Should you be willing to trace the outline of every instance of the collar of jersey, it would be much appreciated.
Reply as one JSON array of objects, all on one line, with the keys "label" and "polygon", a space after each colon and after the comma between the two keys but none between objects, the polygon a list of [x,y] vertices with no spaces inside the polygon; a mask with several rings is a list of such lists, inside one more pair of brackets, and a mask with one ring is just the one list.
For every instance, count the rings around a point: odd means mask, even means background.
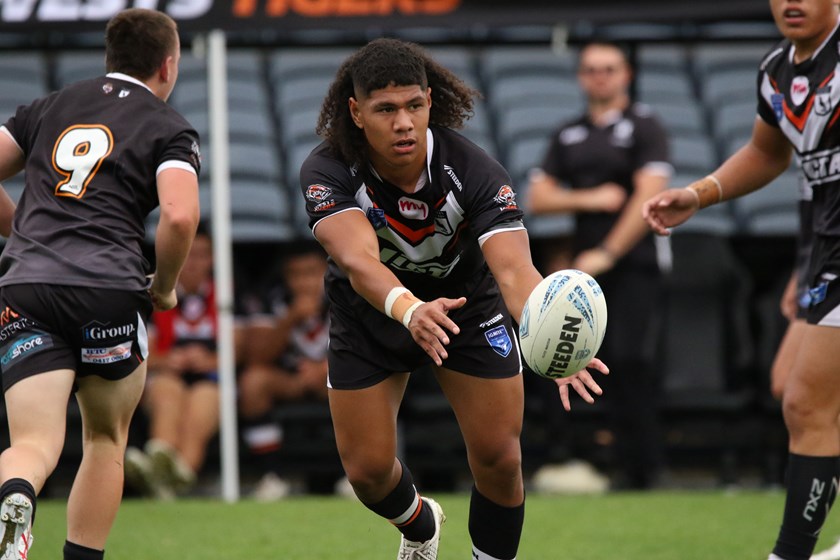
[{"label": "collar of jersey", "polygon": [[108,78],[117,79],[130,82],[140,86],[144,88],[150,92],[153,92],[146,84],[135,78],[126,74],[118,72],[107,73],[106,76]]},{"label": "collar of jersey", "polygon": [[[809,59],[799,64],[816,59],[817,57],[823,49],[831,40],[835,35],[837,31],[840,26],[840,17],[839,15],[835,26],[831,32],[824,41],[814,52]],[[790,63],[794,63],[795,47],[792,42],[788,55]]]}]

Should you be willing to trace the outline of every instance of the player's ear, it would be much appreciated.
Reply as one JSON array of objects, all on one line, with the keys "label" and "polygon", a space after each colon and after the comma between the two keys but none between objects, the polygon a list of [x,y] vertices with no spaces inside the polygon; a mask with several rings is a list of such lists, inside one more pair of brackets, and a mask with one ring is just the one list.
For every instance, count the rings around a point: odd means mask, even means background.
[{"label": "player's ear", "polygon": [[363,129],[363,123],[361,117],[361,110],[360,106],[358,102],[354,97],[349,97],[348,104],[351,117],[358,128]]},{"label": "player's ear", "polygon": [[167,56],[161,64],[158,71],[158,76],[163,83],[169,83],[173,78],[173,70],[175,62],[174,57],[170,55],[171,56]]},{"label": "player's ear", "polygon": [[432,107],[432,97],[431,92],[432,94],[432,89],[431,87],[427,87],[426,92],[427,103],[428,107]]}]

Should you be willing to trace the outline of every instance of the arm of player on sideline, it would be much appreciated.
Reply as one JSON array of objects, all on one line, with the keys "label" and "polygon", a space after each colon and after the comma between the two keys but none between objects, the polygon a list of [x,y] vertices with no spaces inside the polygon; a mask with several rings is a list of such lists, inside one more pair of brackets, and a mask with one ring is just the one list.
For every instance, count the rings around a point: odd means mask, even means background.
[{"label": "arm of player on sideline", "polygon": [[[168,168],[157,174],[157,188],[160,204],[160,218],[155,241],[156,269],[150,290],[154,299],[166,295],[173,296],[178,276],[191,246],[199,222],[200,214],[197,177],[195,173],[179,168]],[[176,302],[170,301],[173,307]]]},{"label": "arm of player on sideline", "polygon": [[[21,149],[15,140],[11,136],[5,127],[0,127],[0,182],[12,177],[24,169],[25,162],[25,158]],[[7,238],[11,233],[11,226],[15,208],[15,204],[8,195],[6,191],[0,185],[0,234]]]}]

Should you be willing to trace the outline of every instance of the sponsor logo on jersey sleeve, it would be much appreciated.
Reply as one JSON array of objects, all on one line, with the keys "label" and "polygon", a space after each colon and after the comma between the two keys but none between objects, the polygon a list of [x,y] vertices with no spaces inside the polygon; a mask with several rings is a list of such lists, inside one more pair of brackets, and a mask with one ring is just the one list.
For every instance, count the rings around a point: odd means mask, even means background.
[{"label": "sponsor logo on jersey sleeve", "polygon": [[485,337],[493,350],[504,358],[508,356],[513,346],[512,341],[504,325],[501,325],[485,332]]},{"label": "sponsor logo on jersey sleeve", "polygon": [[313,207],[313,211],[318,212],[325,211],[335,206],[336,204],[334,199],[332,199],[332,190],[324,185],[316,184],[312,184],[307,187],[305,194],[305,198],[314,205]]},{"label": "sponsor logo on jersey sleeve", "polygon": [[499,190],[497,194],[494,198],[494,201],[498,203],[501,211],[518,209],[517,204],[515,199],[516,195],[513,189],[508,185],[503,185]]},{"label": "sponsor logo on jersey sleeve", "polygon": [[132,342],[128,341],[114,346],[102,348],[89,348],[85,347],[81,348],[81,362],[93,364],[109,364],[125,360],[131,358],[131,350]]}]

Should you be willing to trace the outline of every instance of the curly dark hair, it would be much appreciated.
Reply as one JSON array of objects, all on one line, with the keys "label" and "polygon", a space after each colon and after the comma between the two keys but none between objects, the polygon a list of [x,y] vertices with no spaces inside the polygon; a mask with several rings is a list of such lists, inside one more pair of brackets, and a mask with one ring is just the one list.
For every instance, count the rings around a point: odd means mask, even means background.
[{"label": "curly dark hair", "polygon": [[348,58],[340,67],[323,103],[319,117],[316,132],[325,138],[334,152],[349,165],[367,161],[367,142],[363,131],[356,126],[352,119],[347,100],[355,95],[355,91],[368,93],[392,85],[397,86],[418,85],[431,88],[432,103],[430,111],[430,124],[451,128],[461,128],[466,120],[473,115],[473,101],[480,93],[467,85],[453,73],[439,64],[421,47],[414,43],[388,38],[381,38],[370,42]]}]

